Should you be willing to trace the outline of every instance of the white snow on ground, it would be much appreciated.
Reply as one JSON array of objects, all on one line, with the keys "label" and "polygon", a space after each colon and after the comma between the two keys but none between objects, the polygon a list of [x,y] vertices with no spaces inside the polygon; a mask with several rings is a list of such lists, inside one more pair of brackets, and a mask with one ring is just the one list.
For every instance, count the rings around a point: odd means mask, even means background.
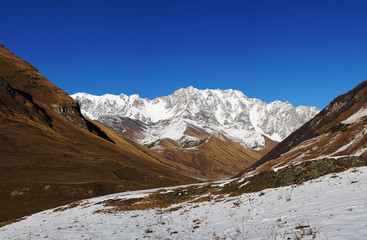
[{"label": "white snow on ground", "polygon": [[361,108],[360,110],[351,116],[347,119],[342,122],[342,123],[347,124],[351,124],[356,122],[361,118],[367,116],[367,108]]},{"label": "white snow on ground", "polygon": [[261,134],[257,132],[252,131],[245,129],[237,129],[221,127],[217,128],[227,137],[237,142],[244,147],[250,149],[255,149],[261,146],[265,146],[265,140]]},{"label": "white snow on ground", "polygon": [[256,131],[262,134],[265,134],[263,130],[258,126],[259,118],[258,114],[258,110],[257,106],[252,108],[251,109],[249,115],[249,116],[251,123],[255,130]]},{"label": "white snow on ground", "polygon": [[350,140],[351,141],[347,144],[346,144],[340,148],[335,152],[332,154],[334,155],[345,150],[361,139],[366,133],[366,129],[364,129],[364,130],[356,135],[354,139]]},{"label": "white snow on ground", "polygon": [[35,214],[21,221],[4,227],[0,229],[0,239],[150,239],[212,239],[216,236],[222,239],[295,239],[305,233],[304,239],[328,239],[367,239],[367,166],[348,170],[342,173],[328,175],[297,185],[273,189],[264,190],[260,193],[245,194],[235,197],[225,197],[216,201],[181,204],[182,208],[176,211],[163,212],[159,209],[118,212],[112,214],[100,213],[94,213],[95,210],[105,208],[99,202],[108,199],[138,197],[147,193],[143,191],[138,191],[111,195],[83,201],[78,207],[56,212],[50,210]]}]

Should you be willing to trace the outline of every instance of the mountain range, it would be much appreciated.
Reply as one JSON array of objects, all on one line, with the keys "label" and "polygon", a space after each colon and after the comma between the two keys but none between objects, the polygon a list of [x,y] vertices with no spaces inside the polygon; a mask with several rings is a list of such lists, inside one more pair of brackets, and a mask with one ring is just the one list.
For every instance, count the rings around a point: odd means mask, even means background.
[{"label": "mountain range", "polygon": [[117,95],[108,94],[101,96],[96,96],[85,93],[78,93],[70,96],[80,103],[82,114],[99,122],[122,135],[151,148],[173,162],[178,162],[183,164],[197,172],[197,177],[204,179],[214,179],[230,177],[238,173],[238,169],[247,168],[258,160],[281,140],[319,112],[318,108],[302,106],[295,107],[288,102],[275,101],[268,104],[256,98],[249,98],[239,91],[235,90],[199,90],[192,87],[179,89],[169,96],[155,98],[151,100],[141,98],[137,95],[127,96],[123,94]]},{"label": "mountain range", "polygon": [[210,135],[227,137],[248,149],[255,149],[264,147],[266,137],[274,141],[280,141],[317,114],[320,110],[315,107],[300,106],[295,107],[288,102],[275,101],[268,104],[256,98],[249,98],[240,91],[231,89],[227,90],[199,90],[191,86],[176,91],[171,95],[163,97],[158,97],[152,100],[142,98],[138,95],[127,96],[123,94],[117,95],[106,94],[102,96],[97,96],[85,93],[77,93],[70,96],[80,103],[81,113],[92,119],[103,123],[123,133],[132,129],[127,126],[133,121],[140,127],[138,133],[130,134],[133,139],[143,144],[149,144],[167,138],[177,141],[182,145],[188,140],[200,140],[200,138],[187,129],[192,128]]}]

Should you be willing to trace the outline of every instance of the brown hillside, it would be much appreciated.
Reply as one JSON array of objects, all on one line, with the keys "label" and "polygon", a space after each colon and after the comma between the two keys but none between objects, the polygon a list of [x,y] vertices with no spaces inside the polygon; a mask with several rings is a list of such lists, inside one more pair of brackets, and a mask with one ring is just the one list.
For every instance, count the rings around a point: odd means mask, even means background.
[{"label": "brown hillside", "polygon": [[[367,119],[365,114],[361,114],[367,109],[367,81],[364,81],[351,91],[338,97],[334,100],[316,116],[300,128],[293,133],[257,162],[245,171],[253,169],[260,166],[260,169],[268,169],[275,166],[277,167],[308,160],[323,157],[335,157],[348,155],[360,156],[363,158],[367,158]],[[353,121],[349,120],[351,116],[358,116]]]},{"label": "brown hillside", "polygon": [[261,158],[262,155],[254,151],[246,149],[239,144],[227,139],[222,139],[215,137],[210,137],[195,143],[190,143],[199,145],[197,146],[191,146],[190,148],[180,147],[177,142],[170,139],[164,139],[155,144],[155,148],[164,156],[169,159],[183,164],[197,171],[202,179],[216,179],[232,177],[239,169],[248,167],[249,166],[256,161]]},{"label": "brown hillside", "polygon": [[[233,175],[237,174],[239,169],[247,168],[260,159],[265,154],[273,148],[278,143],[266,137],[266,146],[258,151],[246,149],[239,144],[223,136],[212,136],[204,130],[189,124],[184,134],[196,138],[196,140],[177,141],[170,139],[161,139],[148,145],[151,148],[171,162],[182,164],[193,173],[195,177],[208,180],[232,177]],[[110,116],[105,116],[100,123],[108,127],[133,140],[137,141],[144,133],[146,126],[141,122],[124,117]]]},{"label": "brown hillside", "polygon": [[178,163],[173,163],[148,148],[141,146],[82,116],[78,104],[62,90],[51,83],[30,64],[17,57],[0,44],[0,178],[0,221],[12,219],[81,199],[123,191],[172,185],[194,182],[192,178],[183,176],[192,174],[186,167]]}]

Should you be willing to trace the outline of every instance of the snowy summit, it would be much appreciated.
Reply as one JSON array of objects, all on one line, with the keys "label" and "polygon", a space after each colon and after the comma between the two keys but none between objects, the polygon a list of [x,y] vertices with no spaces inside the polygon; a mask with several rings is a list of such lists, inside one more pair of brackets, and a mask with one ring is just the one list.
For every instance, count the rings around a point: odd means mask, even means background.
[{"label": "snowy summit", "polygon": [[102,96],[96,96],[85,93],[77,93],[71,96],[80,104],[82,113],[90,118],[108,125],[113,121],[122,123],[121,118],[128,118],[135,121],[144,126],[139,138],[135,139],[143,144],[148,144],[164,138],[169,138],[177,141],[185,137],[189,137],[185,131],[190,126],[201,130],[212,135],[221,135],[237,142],[247,148],[255,148],[265,145],[265,136],[275,141],[280,141],[317,114],[320,110],[315,107],[300,106],[296,108],[288,102],[275,101],[268,103],[255,98],[249,98],[240,91],[231,89],[227,90],[199,90],[193,87],[179,89],[171,95],[163,97],[158,97],[152,100],[142,98],[138,95],[127,96],[123,94],[117,95],[106,94]]}]

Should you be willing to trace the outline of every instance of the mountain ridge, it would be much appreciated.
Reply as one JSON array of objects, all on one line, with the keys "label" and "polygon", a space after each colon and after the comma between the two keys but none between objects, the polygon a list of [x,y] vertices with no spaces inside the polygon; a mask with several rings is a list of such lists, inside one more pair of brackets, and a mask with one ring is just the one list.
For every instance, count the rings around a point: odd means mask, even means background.
[{"label": "mountain ridge", "polygon": [[259,160],[247,169],[241,172],[238,176],[242,175],[245,172],[258,168],[257,172],[261,170],[289,164],[293,164],[315,158],[329,157],[333,158],[340,157],[344,155],[358,156],[363,158],[367,158],[367,117],[367,96],[367,81],[365,81],[346,93],[341,95],[336,98],[318,114],[290,135]]},{"label": "mountain ridge", "polygon": [[226,90],[214,89],[199,90],[191,86],[187,88],[182,88],[167,96],[154,98],[153,100],[143,99],[136,94],[129,96],[123,94],[117,95],[107,94],[100,96],[96,96],[85,93],[78,93],[71,96],[79,103],[83,114],[95,120],[127,137],[148,147],[174,162],[181,163],[200,172],[201,178],[208,179],[228,178],[238,173],[238,169],[247,168],[257,161],[278,143],[273,139],[281,139],[318,112],[318,108],[301,106],[296,108],[288,102],[275,101],[268,104],[258,99],[249,98],[239,91],[230,89]]},{"label": "mountain ridge", "polygon": [[[157,97],[152,100],[140,98],[140,96],[136,94],[129,96],[123,94],[117,95],[107,94],[100,96],[91,95],[86,93],[78,93],[71,95],[80,104],[82,113],[91,118],[103,122],[103,117],[110,116],[126,117],[154,127],[153,130],[149,135],[159,135],[154,139],[145,138],[135,139],[142,144],[149,144],[155,141],[166,137],[176,140],[186,135],[178,130],[186,128],[181,124],[190,121],[191,126],[193,122],[200,124],[202,129],[209,128],[239,143],[245,147],[251,149],[264,145],[264,136],[276,141],[280,141],[307,120],[315,115],[319,110],[315,107],[300,106],[295,107],[288,102],[282,102],[278,100],[268,103],[255,98],[249,98],[240,91],[231,89],[226,90],[214,89],[199,90],[191,86],[187,88],[182,88],[167,96]],[[168,126],[178,122],[182,126],[172,126],[176,129],[170,131],[172,135],[166,136],[155,129],[164,127],[164,120]],[[268,114],[274,116],[273,118],[268,118]]]}]

